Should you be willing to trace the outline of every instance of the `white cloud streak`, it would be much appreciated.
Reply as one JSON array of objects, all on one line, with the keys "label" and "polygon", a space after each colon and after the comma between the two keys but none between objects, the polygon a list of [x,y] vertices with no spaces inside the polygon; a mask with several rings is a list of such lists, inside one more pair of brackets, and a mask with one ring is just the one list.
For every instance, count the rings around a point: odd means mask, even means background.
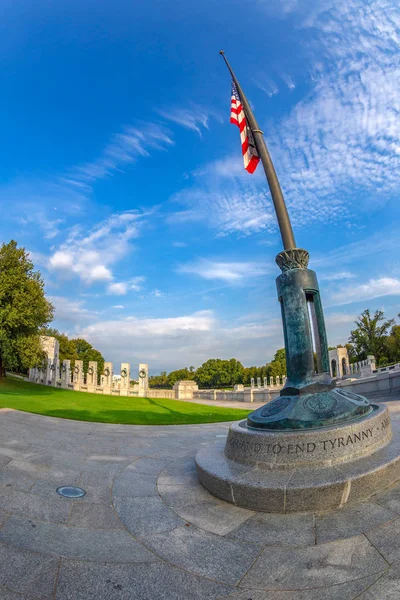
[{"label": "white cloud streak", "polygon": [[182,265],[178,268],[178,273],[184,273],[193,274],[207,280],[218,280],[225,281],[229,283],[237,283],[249,278],[259,277],[270,271],[265,265],[252,262],[222,262],[202,259],[195,262]]},{"label": "white cloud streak", "polygon": [[[282,329],[279,318],[266,323],[249,321],[228,326],[216,318],[212,311],[201,311],[189,315],[167,318],[144,318],[128,317],[124,319],[104,321],[89,325],[79,333],[102,351],[107,358],[117,362],[127,360],[133,364],[145,361],[149,363],[152,372],[166,369],[170,370],[184,366],[198,366],[211,357],[230,358],[234,356],[247,365],[264,363],[271,359],[276,348],[282,347]],[[135,348],[141,349],[138,353]]]},{"label": "white cloud streak", "polygon": [[155,111],[165,119],[177,124],[187,129],[193,130],[201,136],[203,130],[208,130],[210,118],[213,118],[222,121],[215,111],[196,105],[194,105],[188,108],[179,108],[159,109]]},{"label": "white cloud streak", "polygon": [[[357,219],[357,213],[373,211],[382,206],[400,186],[400,60],[399,45],[400,17],[397,8],[379,0],[340,0],[336,2],[322,0],[305,2],[263,3],[265,11],[288,20],[288,27],[297,27],[298,49],[304,56],[305,64],[301,80],[312,89],[278,122],[268,119],[262,124],[278,173],[293,223],[296,228],[309,226],[316,222],[328,223],[340,222],[345,225]],[[209,224],[224,234],[235,233],[250,234],[261,230],[277,228],[268,192],[261,181],[244,173],[238,151],[237,158],[226,157],[198,171],[199,178],[191,188],[174,197],[183,203],[188,211],[196,212],[205,206]],[[278,93],[278,86],[270,78],[256,77],[269,96]],[[285,70],[280,76],[289,87],[293,87],[293,75]]]},{"label": "white cloud streak", "polygon": [[385,277],[375,279],[370,279],[367,283],[356,285],[351,285],[343,287],[338,291],[332,295],[331,300],[332,305],[343,305],[381,297],[396,295],[400,295],[400,279]]},{"label": "white cloud streak", "polygon": [[118,295],[125,295],[131,290],[136,292],[141,290],[143,282],[145,281],[145,277],[139,276],[131,279],[125,282],[115,282],[108,285],[107,289],[108,293]]},{"label": "white cloud streak", "polygon": [[111,141],[104,149],[101,155],[94,161],[79,166],[72,170],[69,181],[74,184],[94,182],[99,179],[102,179],[134,162],[140,157],[148,157],[151,150],[165,150],[169,147],[174,144],[169,131],[162,125],[154,123],[142,123],[135,127],[132,126],[128,127],[121,133],[115,134]]},{"label": "white cloud streak", "polygon": [[115,286],[120,285],[115,283],[111,284],[113,276],[111,269],[112,265],[126,256],[131,250],[131,241],[139,235],[138,222],[143,221],[144,215],[135,211],[125,211],[127,212],[112,215],[107,219],[92,227],[87,234],[83,227],[73,227],[66,240],[58,249],[54,251],[49,260],[49,269],[65,278],[77,275],[84,284],[90,284],[98,282],[105,282]]}]

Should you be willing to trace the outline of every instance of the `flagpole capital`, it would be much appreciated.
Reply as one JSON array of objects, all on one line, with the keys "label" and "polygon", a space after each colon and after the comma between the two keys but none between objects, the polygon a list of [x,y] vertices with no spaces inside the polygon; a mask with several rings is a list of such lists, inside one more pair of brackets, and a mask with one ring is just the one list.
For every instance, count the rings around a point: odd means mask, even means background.
[{"label": "flagpole capital", "polygon": [[226,53],[222,50],[221,49],[219,53],[222,55],[223,55]]}]

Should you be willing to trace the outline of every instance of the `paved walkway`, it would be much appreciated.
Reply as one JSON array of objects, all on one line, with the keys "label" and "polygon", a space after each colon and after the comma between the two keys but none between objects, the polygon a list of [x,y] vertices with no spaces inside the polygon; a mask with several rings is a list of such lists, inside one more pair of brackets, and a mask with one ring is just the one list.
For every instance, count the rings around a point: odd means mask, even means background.
[{"label": "paved walkway", "polygon": [[[227,504],[214,498],[199,485],[194,470],[193,456],[201,445],[219,440],[227,433],[228,424],[156,427],[92,424],[38,416],[4,409],[0,413],[0,599],[113,600],[351,600],[398,600],[400,596],[400,486],[377,495],[366,503],[326,514],[278,515],[259,514]],[[78,484],[88,492],[82,500],[68,500],[57,495],[55,489],[62,484]],[[400,402],[390,404],[396,428],[400,426]]]}]

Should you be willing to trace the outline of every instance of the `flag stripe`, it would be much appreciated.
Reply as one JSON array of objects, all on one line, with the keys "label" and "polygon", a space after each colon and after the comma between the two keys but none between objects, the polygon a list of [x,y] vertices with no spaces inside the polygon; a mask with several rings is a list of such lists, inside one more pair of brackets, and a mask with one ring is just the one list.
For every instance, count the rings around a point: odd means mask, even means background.
[{"label": "flag stripe", "polygon": [[240,99],[235,83],[232,80],[231,112],[230,119],[230,123],[234,124],[239,127],[244,165],[245,169],[250,173],[254,173],[260,160],[254,141],[253,135],[251,130],[247,123],[246,117]]}]

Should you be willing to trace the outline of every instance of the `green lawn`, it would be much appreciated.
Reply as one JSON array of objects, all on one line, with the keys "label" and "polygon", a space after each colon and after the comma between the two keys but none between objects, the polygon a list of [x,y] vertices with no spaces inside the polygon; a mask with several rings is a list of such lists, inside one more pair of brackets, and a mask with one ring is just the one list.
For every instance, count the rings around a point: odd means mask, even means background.
[{"label": "green lawn", "polygon": [[10,377],[0,379],[0,408],[10,408],[50,416],[87,421],[126,424],[155,425],[188,424],[231,421],[245,419],[250,410],[233,409],[203,405],[177,400],[128,397],[119,397],[58,389],[31,383]]}]

